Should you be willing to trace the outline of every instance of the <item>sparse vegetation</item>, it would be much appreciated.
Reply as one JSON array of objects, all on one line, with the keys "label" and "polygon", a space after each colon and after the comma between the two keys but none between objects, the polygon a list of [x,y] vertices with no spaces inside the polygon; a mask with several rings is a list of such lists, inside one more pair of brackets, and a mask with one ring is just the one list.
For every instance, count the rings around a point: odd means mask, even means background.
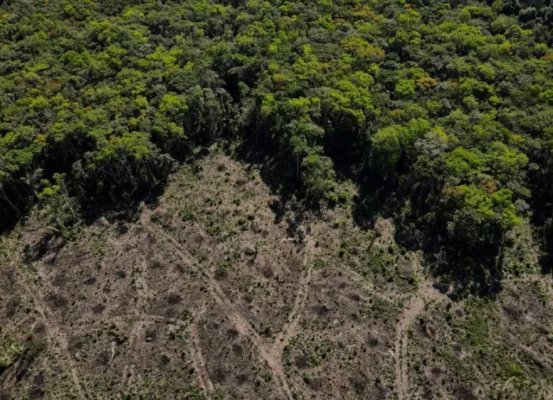
[{"label": "sparse vegetation", "polygon": [[[275,224],[274,197],[257,174],[225,156],[212,155],[197,164],[197,176],[189,181],[187,168],[175,175],[156,208],[143,210],[140,218],[121,231],[118,223],[103,221],[82,228],[67,246],[51,250],[24,266],[18,264],[18,248],[36,233],[32,225],[4,238],[5,264],[0,282],[3,328],[14,343],[22,343],[26,349],[29,332],[46,339],[37,358],[11,354],[0,389],[24,399],[31,393],[63,393],[79,399],[78,386],[88,395],[108,397],[114,393],[131,398],[194,398],[257,398],[268,396],[283,398],[283,379],[293,393],[331,399],[336,390],[344,390],[344,398],[397,398],[397,365],[410,366],[401,385],[407,385],[407,393],[420,394],[430,387],[455,396],[462,389],[477,396],[495,398],[499,396],[548,398],[550,365],[544,351],[550,343],[551,281],[539,275],[509,276],[501,299],[469,299],[454,301],[429,291],[430,280],[419,263],[424,258],[394,243],[393,221],[380,219],[373,230],[363,230],[351,219],[350,210],[340,207],[310,216],[298,227],[296,210],[290,210]],[[16,365],[26,365],[19,385],[9,378],[18,374]],[[405,338],[406,350],[396,353],[396,338]],[[249,192],[232,182],[248,177]],[[182,218],[182,210],[195,210],[196,219]],[[232,227],[234,233],[227,236],[213,226]],[[232,178],[218,172],[222,162]],[[515,289],[530,277],[537,282]],[[533,313],[526,321],[522,310]],[[311,268],[311,277],[307,279],[306,268]],[[59,370],[64,374],[48,375]]]},{"label": "sparse vegetation", "polygon": [[546,0],[378,1],[61,0],[57,1],[0,1],[0,399],[66,398],[71,399],[360,399],[404,400],[441,398],[503,400],[553,399],[553,325],[553,184],[553,6]]},{"label": "sparse vegetation", "polygon": [[24,346],[19,343],[15,342],[7,337],[2,336],[0,339],[0,373],[12,365],[24,354],[25,350]]}]

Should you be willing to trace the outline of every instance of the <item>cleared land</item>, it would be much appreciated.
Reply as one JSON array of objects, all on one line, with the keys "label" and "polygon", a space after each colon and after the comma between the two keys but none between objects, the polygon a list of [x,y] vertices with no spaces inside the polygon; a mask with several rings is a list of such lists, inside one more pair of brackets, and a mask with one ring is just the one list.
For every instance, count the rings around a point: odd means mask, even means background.
[{"label": "cleared land", "polygon": [[[553,283],[541,274],[507,278],[499,298],[453,300],[435,288],[420,254],[402,250],[393,242],[394,227],[390,220],[379,219],[372,230],[363,230],[354,224],[348,210],[340,209],[313,216],[282,209],[255,169],[221,155],[211,155],[194,167],[181,169],[172,178],[164,195],[154,207],[144,207],[134,222],[108,222],[102,219],[82,230],[74,241],[60,247],[33,218],[2,241],[0,276],[0,399],[50,398],[55,399],[160,398],[213,399],[553,399]],[[26,261],[24,255],[26,245],[45,250],[37,260]]]}]

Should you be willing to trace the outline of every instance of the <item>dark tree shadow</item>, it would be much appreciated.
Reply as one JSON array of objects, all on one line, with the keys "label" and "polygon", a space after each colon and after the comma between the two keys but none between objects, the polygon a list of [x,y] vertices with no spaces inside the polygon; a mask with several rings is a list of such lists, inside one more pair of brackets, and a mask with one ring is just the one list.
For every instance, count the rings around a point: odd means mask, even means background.
[{"label": "dark tree shadow", "polygon": [[385,217],[393,217],[393,211],[397,208],[398,198],[397,194],[386,186],[378,185],[376,180],[369,177],[360,187],[359,193],[355,196],[354,200],[353,217],[356,224],[365,229],[372,228],[376,218],[380,216]]},{"label": "dark tree shadow", "polygon": [[545,229],[544,238],[544,250],[540,257],[540,264],[542,271],[542,273],[547,274],[553,274],[553,228],[549,226],[549,229]]},{"label": "dark tree shadow", "polygon": [[270,141],[264,135],[260,134],[258,129],[250,127],[240,144],[236,147],[236,151],[232,156],[253,168],[257,168],[260,172],[261,177],[263,181],[274,195],[278,197],[278,201],[271,202],[270,206],[275,215],[275,222],[280,223],[288,212],[293,209],[308,208],[306,204],[297,200],[300,188],[296,170],[290,160],[275,156],[276,151]]},{"label": "dark tree shadow", "polygon": [[[201,150],[194,153],[189,152],[187,157],[182,157],[176,163],[167,158],[167,164],[161,166],[159,171],[156,175],[154,184],[150,181],[140,181],[132,183],[133,187],[119,187],[115,196],[110,192],[98,192],[94,185],[88,187],[84,186],[84,194],[82,187],[74,190],[72,194],[79,199],[80,210],[86,224],[92,224],[101,217],[105,217],[109,220],[116,222],[121,221],[129,222],[137,220],[142,204],[152,208],[158,203],[159,199],[166,190],[168,181],[171,175],[181,166],[185,164],[196,165],[201,160],[209,154],[207,147],[202,147]],[[141,171],[137,169],[133,175],[140,176]],[[131,193],[129,196],[125,193]]]},{"label": "dark tree shadow", "polygon": [[425,253],[425,258],[429,266],[431,272],[441,287],[448,288],[448,291],[453,299],[460,299],[470,295],[475,295],[481,297],[489,297],[493,298],[499,294],[502,289],[503,271],[501,267],[502,261],[501,255],[494,251],[488,252],[482,252],[476,255],[471,255],[471,253],[457,249],[444,249],[440,254],[434,253]]},{"label": "dark tree shadow", "polygon": [[20,222],[25,218],[33,204],[32,197],[32,188],[22,180],[18,180],[17,183],[12,182],[2,188],[2,195],[6,194],[6,198],[0,199],[0,235],[10,231]]},{"label": "dark tree shadow", "polygon": [[[365,229],[371,229],[377,217],[392,218],[396,226],[395,241],[402,247],[411,251],[422,250],[430,272],[436,280],[439,287],[453,298],[462,298],[470,294],[485,297],[494,297],[501,291],[503,274],[501,267],[503,260],[499,247],[479,246],[468,248],[459,243],[453,243],[447,236],[445,223],[435,218],[428,217],[431,203],[436,200],[429,197],[423,202],[414,201],[408,194],[394,190],[399,185],[382,183],[380,177],[365,173],[365,179],[360,183],[359,194],[355,200],[353,215],[356,224]],[[420,204],[405,211],[405,204],[408,199],[411,204]]]},{"label": "dark tree shadow", "polygon": [[0,217],[0,235],[6,234],[10,232],[17,224],[23,221],[26,214],[22,214],[15,217],[8,216],[4,214]]}]

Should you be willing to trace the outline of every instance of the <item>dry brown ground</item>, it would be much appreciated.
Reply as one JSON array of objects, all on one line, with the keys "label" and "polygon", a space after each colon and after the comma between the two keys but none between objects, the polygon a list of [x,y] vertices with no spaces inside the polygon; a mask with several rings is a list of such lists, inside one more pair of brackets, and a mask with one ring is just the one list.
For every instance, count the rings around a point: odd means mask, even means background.
[{"label": "dry brown ground", "polygon": [[[155,208],[144,208],[133,224],[99,222],[83,230],[73,242],[51,250],[35,263],[23,263],[21,250],[25,244],[36,242],[44,232],[38,223],[30,222],[2,241],[5,256],[0,271],[0,339],[5,343],[20,343],[26,352],[0,374],[0,399],[137,399],[446,399],[505,398],[507,393],[528,394],[549,400],[552,392],[552,327],[551,281],[532,275],[508,282],[500,298],[492,302],[473,301],[453,302],[434,288],[421,263],[421,254],[401,251],[393,240],[393,223],[381,218],[371,232],[357,228],[346,210],[336,210],[298,220],[292,210],[277,219],[272,208],[277,201],[259,177],[259,172],[219,154],[203,159],[197,171],[187,167],[175,175]],[[511,346],[512,351],[500,357],[482,357],[481,351],[502,351]],[[464,356],[465,370],[455,363]],[[485,322],[469,313],[487,315]]]}]

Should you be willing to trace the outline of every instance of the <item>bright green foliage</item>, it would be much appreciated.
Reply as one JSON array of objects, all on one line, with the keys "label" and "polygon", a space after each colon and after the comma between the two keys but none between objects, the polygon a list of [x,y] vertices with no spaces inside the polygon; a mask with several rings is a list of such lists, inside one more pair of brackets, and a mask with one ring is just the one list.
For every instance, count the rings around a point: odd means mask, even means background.
[{"label": "bright green foliage", "polygon": [[23,355],[25,350],[24,346],[14,341],[2,334],[0,337],[0,371],[3,371],[15,363],[17,359]]},{"label": "bright green foliage", "polygon": [[469,245],[479,244],[486,245],[494,244],[494,241],[499,241],[504,233],[515,226],[521,223],[521,218],[517,215],[515,207],[512,201],[513,195],[509,189],[501,189],[491,193],[473,185],[460,185],[462,186],[449,187],[445,189],[446,199],[453,203],[451,221],[448,225],[448,231],[455,239]]},{"label": "bright green foliage", "polygon": [[402,159],[412,158],[414,150],[415,141],[423,136],[431,127],[428,121],[421,119],[411,119],[406,126],[398,125],[390,125],[377,131],[375,135],[371,137],[371,143],[374,169],[382,169],[383,172],[388,172],[394,174],[399,172],[399,164]]},{"label": "bright green foliage", "polygon": [[447,2],[273,1],[222,2],[206,1],[69,1],[9,2],[0,6],[0,217],[4,226],[14,222],[39,200],[61,215],[72,212],[96,215],[99,210],[124,209],[157,192],[176,163],[197,157],[214,142],[229,141],[273,167],[282,188],[293,188],[311,204],[332,204],[341,200],[345,178],[360,185],[360,203],[371,197],[382,198],[392,214],[409,221],[402,225],[433,233],[407,236],[421,238],[416,245],[437,241],[442,248],[461,248],[468,252],[486,246],[497,253],[505,234],[515,225],[534,216],[537,228],[550,232],[552,215],[553,137],[553,62],[552,7],[543,1]]},{"label": "bright green foliage", "polygon": [[42,190],[37,195],[38,199],[44,204],[43,213],[51,228],[65,238],[69,238],[73,232],[79,219],[77,207],[74,200],[69,194],[65,182],[65,176],[62,174],[54,174],[53,179],[53,183],[45,179],[41,181]]},{"label": "bright green foliage", "polygon": [[416,84],[415,80],[409,79],[401,79],[396,83],[395,88],[395,92],[399,95],[405,97],[411,96],[415,94]]},{"label": "bright green foliage", "polygon": [[306,195],[312,202],[318,202],[326,200],[335,203],[340,199],[336,191],[336,175],[333,168],[333,163],[331,159],[325,156],[320,156],[316,154],[311,154],[302,159],[302,178],[306,188]]}]

